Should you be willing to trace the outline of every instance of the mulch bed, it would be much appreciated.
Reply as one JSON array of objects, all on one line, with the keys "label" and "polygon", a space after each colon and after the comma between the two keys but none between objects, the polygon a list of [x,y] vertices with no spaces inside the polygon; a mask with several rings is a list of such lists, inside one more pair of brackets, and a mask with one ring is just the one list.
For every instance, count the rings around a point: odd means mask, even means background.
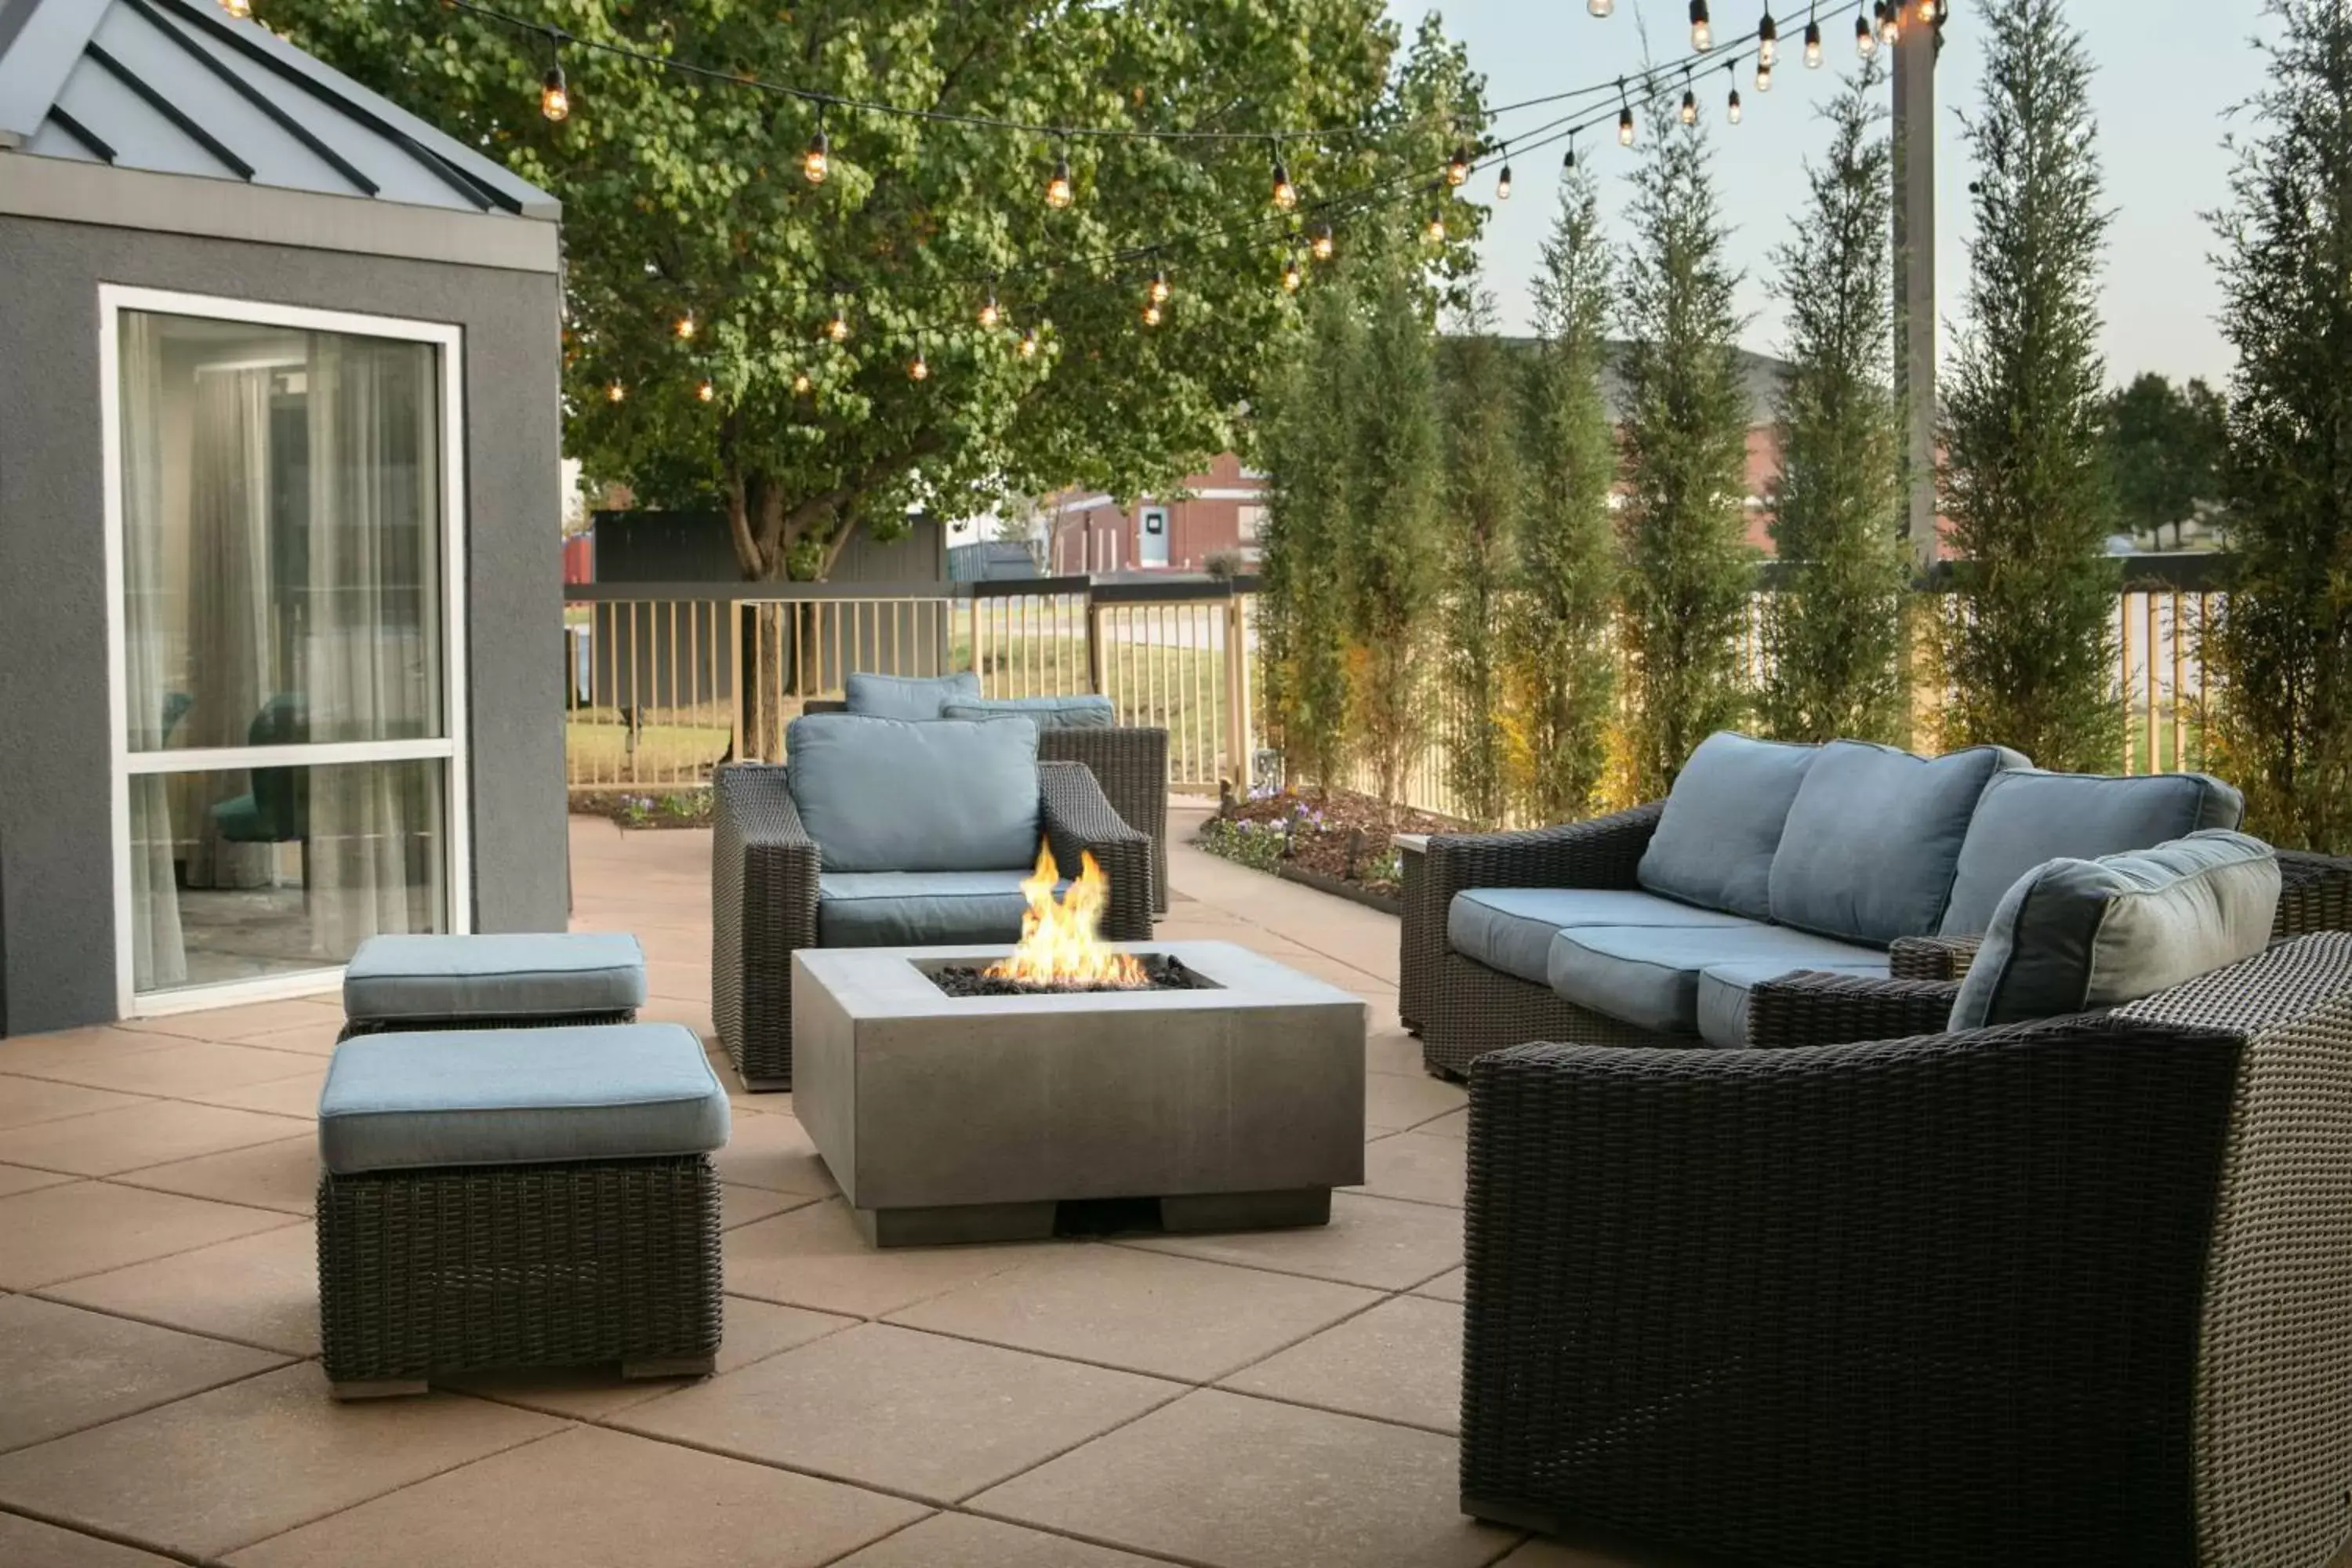
[{"label": "mulch bed", "polygon": [[1438,833],[1460,831],[1461,824],[1432,813],[1391,809],[1376,799],[1352,791],[1337,790],[1278,794],[1234,801],[1203,828],[1202,846],[1213,852],[1284,876],[1305,871],[1304,881],[1345,884],[1385,900],[1394,898],[1399,890],[1391,837],[1395,833]]}]

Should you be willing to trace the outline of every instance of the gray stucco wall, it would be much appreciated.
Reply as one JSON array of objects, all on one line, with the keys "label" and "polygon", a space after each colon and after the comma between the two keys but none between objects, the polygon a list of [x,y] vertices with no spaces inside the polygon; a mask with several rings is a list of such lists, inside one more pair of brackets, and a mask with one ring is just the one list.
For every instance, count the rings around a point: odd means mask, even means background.
[{"label": "gray stucco wall", "polygon": [[115,1017],[98,290],[101,281],[458,324],[465,331],[467,619],[475,924],[482,931],[561,930],[567,911],[567,835],[562,726],[558,304],[554,276],[0,216],[0,1033],[31,1033]]}]

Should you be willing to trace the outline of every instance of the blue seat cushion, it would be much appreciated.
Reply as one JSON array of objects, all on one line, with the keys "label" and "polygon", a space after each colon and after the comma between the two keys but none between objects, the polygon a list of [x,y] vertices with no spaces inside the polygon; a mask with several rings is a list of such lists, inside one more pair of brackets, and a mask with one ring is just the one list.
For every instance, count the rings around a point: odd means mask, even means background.
[{"label": "blue seat cushion", "polygon": [[1552,936],[1570,927],[1738,926],[1749,923],[1734,915],[1697,908],[1639,890],[1504,888],[1468,889],[1454,896],[1448,908],[1447,936],[1449,948],[1486,966],[1538,984],[1549,984],[1547,963]]},{"label": "blue seat cushion", "polygon": [[1792,804],[1821,749],[1718,731],[1699,743],[1674,781],[1657,827],[1639,863],[1636,877],[1643,888],[1683,901],[1759,921],[1770,919],[1769,888],[1771,867]]},{"label": "blue seat cushion", "polygon": [[928,721],[940,718],[947,702],[979,699],[980,686],[977,672],[966,671],[933,678],[899,677],[862,672],[849,674],[843,684],[846,708],[851,714],[913,721]]},{"label": "blue seat cushion", "polygon": [[607,932],[552,932],[464,935],[404,934],[374,936],[363,941],[345,967],[343,999],[346,1016],[354,1021],[446,1018],[520,1018],[633,1010],[645,1003],[646,991],[644,954],[634,935]]},{"label": "blue seat cushion", "polygon": [[2020,769],[1995,773],[1979,798],[1961,847],[1951,896],[1940,929],[1945,935],[1974,935],[1987,931],[2001,899],[2021,878],[2045,861],[2062,858],[2087,859],[2142,850],[2204,830],[2237,828],[2243,816],[2243,796],[2223,781],[2199,773],[2112,777]]},{"label": "blue seat cushion", "polygon": [[2093,859],[2056,858],[2032,870],[2004,895],[1960,988],[1950,1022],[1955,1030],[2119,1006],[2260,952],[2269,942],[2282,886],[2275,851],[2261,841],[2235,832],[2210,829],[2139,852]]},{"label": "blue seat cushion", "polygon": [[1115,710],[1110,698],[1095,694],[998,699],[952,699],[942,708],[942,718],[977,720],[1024,715],[1036,722],[1041,730],[1115,728]]},{"label": "blue seat cushion", "polygon": [[1777,926],[1742,922],[1722,927],[1601,927],[1565,929],[1555,935],[1549,949],[1548,979],[1554,992],[1565,1000],[1643,1029],[1668,1035],[1696,1036],[1699,1026],[1698,996],[1702,973],[1710,967],[1736,963],[1773,965],[1771,974],[1806,968],[1843,968],[1848,972],[1885,973],[1885,953]]},{"label": "blue seat cushion", "polygon": [[1036,726],[1024,718],[990,721],[911,721],[831,713],[800,717],[787,728],[787,786],[806,833],[819,845],[822,868],[829,871],[992,871],[1029,866],[1037,857],[1041,833]]},{"label": "blue seat cushion", "polygon": [[721,1148],[729,1136],[729,1102],[695,1033],[675,1023],[536,1028],[404,1032],[354,1037],[335,1048],[318,1110],[320,1152],[327,1170],[339,1174],[451,1166],[560,1163],[692,1154]]},{"label": "blue seat cushion", "polygon": [[1981,794],[1996,773],[2027,765],[2024,757],[2005,748],[1983,745],[1927,760],[1891,747],[1841,740],[1823,746],[1798,791],[1772,860],[1769,883],[1769,915],[1773,921],[1843,940],[1885,947],[1899,937],[1930,935],[1940,930],[1962,845]]},{"label": "blue seat cushion", "polygon": [[[817,924],[821,947],[918,946],[966,942],[996,943],[1018,941],[1026,905],[1019,887],[1029,871],[820,873]],[[1067,890],[1068,881],[1056,884],[1056,896]]]},{"label": "blue seat cushion", "polygon": [[1884,979],[1889,974],[1886,956],[1873,950],[1856,949],[1868,956],[1838,963],[1822,957],[1793,964],[1779,959],[1733,961],[1710,964],[1700,972],[1696,998],[1697,1032],[1706,1043],[1731,1049],[1748,1045],[1750,990],[1756,984],[1802,969]]}]

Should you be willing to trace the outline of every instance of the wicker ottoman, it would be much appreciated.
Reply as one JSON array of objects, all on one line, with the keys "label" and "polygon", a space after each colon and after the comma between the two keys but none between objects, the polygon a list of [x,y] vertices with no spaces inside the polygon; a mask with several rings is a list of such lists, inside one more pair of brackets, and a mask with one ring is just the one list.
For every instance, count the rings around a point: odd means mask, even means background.
[{"label": "wicker ottoman", "polygon": [[317,1231],[323,1365],[341,1399],[421,1392],[434,1377],[492,1369],[618,1363],[623,1376],[707,1374],[721,1335],[720,1189],[709,1155],[728,1141],[729,1103],[695,1034],[679,1025],[648,1025],[368,1034],[339,1045],[320,1100]]},{"label": "wicker ottoman", "polygon": [[646,995],[645,959],[635,937],[625,933],[572,932],[468,935],[383,935],[365,940],[346,966],[343,991],[346,1022],[341,1037],[387,1031],[545,1026],[632,1022]]}]

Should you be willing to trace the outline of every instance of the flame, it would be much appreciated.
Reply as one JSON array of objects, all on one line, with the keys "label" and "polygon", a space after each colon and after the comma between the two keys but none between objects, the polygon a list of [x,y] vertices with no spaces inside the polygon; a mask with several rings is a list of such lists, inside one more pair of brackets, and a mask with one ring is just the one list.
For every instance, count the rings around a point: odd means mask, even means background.
[{"label": "flame", "polygon": [[1049,843],[1042,842],[1034,874],[1020,884],[1026,903],[1021,941],[1010,955],[986,971],[988,977],[1012,980],[1030,986],[1074,988],[1142,988],[1150,984],[1139,960],[1101,942],[1097,933],[1109,894],[1108,879],[1090,853],[1082,853],[1081,874],[1059,900],[1054,892],[1060,874]]}]

